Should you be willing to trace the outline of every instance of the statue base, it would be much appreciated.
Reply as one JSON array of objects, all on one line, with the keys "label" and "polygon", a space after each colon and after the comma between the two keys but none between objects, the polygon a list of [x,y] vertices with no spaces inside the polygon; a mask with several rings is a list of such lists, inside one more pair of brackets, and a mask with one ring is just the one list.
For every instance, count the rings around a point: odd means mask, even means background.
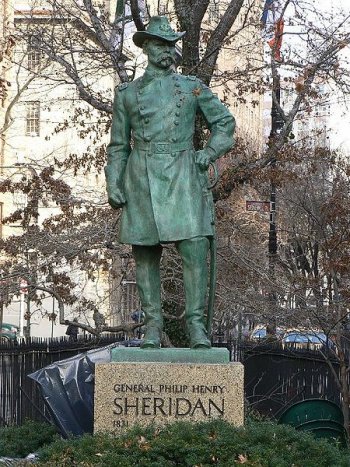
[{"label": "statue base", "polygon": [[189,349],[159,349],[115,348],[112,352],[112,362],[107,364],[96,364],[95,371],[94,431],[120,432],[136,424],[141,425],[155,424],[159,425],[180,420],[194,422],[221,418],[237,426],[242,425],[244,421],[244,378],[243,365],[239,363],[230,363],[228,350],[219,348],[195,350]]}]

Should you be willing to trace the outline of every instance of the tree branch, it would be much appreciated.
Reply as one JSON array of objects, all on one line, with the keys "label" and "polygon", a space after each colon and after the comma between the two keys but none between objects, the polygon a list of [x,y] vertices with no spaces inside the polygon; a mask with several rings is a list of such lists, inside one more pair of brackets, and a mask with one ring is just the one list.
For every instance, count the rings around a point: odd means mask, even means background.
[{"label": "tree branch", "polygon": [[210,82],[218,56],[222,46],[223,42],[231,29],[242,7],[244,0],[231,0],[231,1],[220,20],[217,26],[212,32],[208,41],[206,51],[199,67],[198,68],[198,75],[207,85]]},{"label": "tree branch", "polygon": [[138,3],[138,0],[130,0],[130,5],[132,17],[135,24],[137,30],[139,31],[143,31],[145,30],[145,26],[141,18],[140,11]]}]

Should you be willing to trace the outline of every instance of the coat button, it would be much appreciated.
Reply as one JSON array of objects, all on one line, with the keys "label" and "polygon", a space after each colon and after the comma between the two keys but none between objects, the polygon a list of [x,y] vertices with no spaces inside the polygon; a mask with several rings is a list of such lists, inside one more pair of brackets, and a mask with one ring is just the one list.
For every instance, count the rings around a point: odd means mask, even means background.
[{"label": "coat button", "polygon": [[180,85],[177,81],[175,84],[175,87],[180,87]]},{"label": "coat button", "polygon": [[149,118],[145,118],[144,120],[145,124],[148,124],[150,120]]},{"label": "coat button", "polygon": [[177,116],[180,116],[180,112],[176,111],[178,112],[175,112],[176,117]]},{"label": "coat button", "polygon": [[181,103],[179,102],[175,105],[179,108],[181,107]]},{"label": "coat button", "polygon": [[174,121],[175,126],[176,125],[179,125],[179,121],[175,120],[177,121]]}]

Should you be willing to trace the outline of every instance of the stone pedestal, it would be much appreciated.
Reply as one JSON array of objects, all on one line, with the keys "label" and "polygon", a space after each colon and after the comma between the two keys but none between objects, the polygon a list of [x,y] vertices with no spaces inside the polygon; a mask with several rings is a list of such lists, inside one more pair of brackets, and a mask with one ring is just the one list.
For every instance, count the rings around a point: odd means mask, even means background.
[{"label": "stone pedestal", "polygon": [[244,412],[243,366],[239,363],[229,363],[227,349],[194,350],[186,349],[171,349],[147,350],[128,348],[115,348],[112,354],[112,362],[107,364],[96,364],[95,372],[94,431],[118,432],[135,424],[145,425],[153,423],[160,425],[178,420],[197,422],[220,417],[238,426],[243,424]]}]

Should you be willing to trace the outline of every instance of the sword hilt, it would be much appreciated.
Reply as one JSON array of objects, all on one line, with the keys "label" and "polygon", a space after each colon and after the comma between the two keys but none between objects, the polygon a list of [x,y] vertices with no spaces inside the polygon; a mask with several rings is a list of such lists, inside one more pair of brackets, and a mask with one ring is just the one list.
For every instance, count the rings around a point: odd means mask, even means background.
[{"label": "sword hilt", "polygon": [[210,162],[209,165],[213,169],[214,175],[212,179],[211,181],[210,179],[210,184],[208,185],[208,189],[210,190],[214,188],[218,182],[219,180],[219,175],[217,166],[215,162]]}]

